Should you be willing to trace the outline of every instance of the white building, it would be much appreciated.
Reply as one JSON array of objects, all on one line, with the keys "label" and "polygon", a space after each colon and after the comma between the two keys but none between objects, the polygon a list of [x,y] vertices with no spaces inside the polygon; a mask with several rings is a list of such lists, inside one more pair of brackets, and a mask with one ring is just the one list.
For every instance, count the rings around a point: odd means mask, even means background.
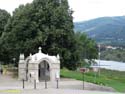
[{"label": "white building", "polygon": [[20,80],[24,80],[23,79],[28,81],[32,81],[36,80],[38,82],[45,80],[49,80],[53,83],[52,84],[56,83],[57,78],[59,81],[60,77],[60,59],[59,55],[55,56],[50,56],[47,54],[42,53],[41,48],[40,46],[39,48],[39,52],[33,55],[31,55],[25,59],[24,54],[21,54],[20,57],[18,68],[18,75]]}]

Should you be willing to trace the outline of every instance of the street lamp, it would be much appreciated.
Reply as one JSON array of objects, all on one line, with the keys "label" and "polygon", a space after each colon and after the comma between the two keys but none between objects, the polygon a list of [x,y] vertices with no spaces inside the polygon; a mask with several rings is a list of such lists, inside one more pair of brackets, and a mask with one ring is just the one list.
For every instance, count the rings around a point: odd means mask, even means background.
[{"label": "street lamp", "polygon": [[14,66],[15,64],[16,58],[13,58]]}]

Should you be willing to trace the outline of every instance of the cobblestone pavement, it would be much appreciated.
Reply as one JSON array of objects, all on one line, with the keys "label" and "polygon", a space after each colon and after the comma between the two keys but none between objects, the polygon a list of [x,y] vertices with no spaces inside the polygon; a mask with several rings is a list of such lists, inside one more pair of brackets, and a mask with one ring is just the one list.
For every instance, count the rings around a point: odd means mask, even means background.
[{"label": "cobblestone pavement", "polygon": [[113,89],[108,87],[99,86],[91,83],[86,83],[85,81],[85,87],[83,91],[83,86],[82,81],[80,81],[69,79],[61,79],[61,81],[59,83],[59,89],[53,88],[51,87],[50,82],[47,82],[47,89],[45,89],[45,84],[44,82],[38,83],[37,82],[36,89],[34,89],[34,83],[32,82],[25,82],[25,89],[21,88],[23,87],[22,82],[15,79],[13,79],[9,76],[1,76],[0,74],[0,94],[121,94],[119,93],[115,93]]}]

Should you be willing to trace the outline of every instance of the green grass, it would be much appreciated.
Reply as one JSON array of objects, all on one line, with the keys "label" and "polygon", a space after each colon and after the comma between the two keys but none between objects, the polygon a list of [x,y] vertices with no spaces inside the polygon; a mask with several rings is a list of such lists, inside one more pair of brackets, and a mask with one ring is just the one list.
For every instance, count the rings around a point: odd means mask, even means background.
[{"label": "green grass", "polygon": [[[120,72],[116,71],[106,70],[102,69],[101,72],[100,76],[97,75],[99,74],[92,72],[85,73],[85,81],[93,83],[100,85],[111,87],[115,89],[116,91],[121,92],[125,92],[125,72]],[[61,76],[63,77],[72,78],[78,80],[83,80],[82,75],[83,74],[77,71],[71,71],[64,69],[62,69],[61,72]]]}]

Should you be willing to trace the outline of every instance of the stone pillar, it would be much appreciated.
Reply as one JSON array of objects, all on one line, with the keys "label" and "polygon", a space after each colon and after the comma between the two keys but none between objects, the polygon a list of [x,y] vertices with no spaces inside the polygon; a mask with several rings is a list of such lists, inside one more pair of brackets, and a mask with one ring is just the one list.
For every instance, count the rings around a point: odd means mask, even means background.
[{"label": "stone pillar", "polygon": [[30,62],[28,68],[28,73],[29,77],[28,75],[28,81],[33,82],[35,79],[38,83],[39,82],[38,73],[38,63],[34,62]]},{"label": "stone pillar", "polygon": [[56,88],[57,82],[57,80],[60,80],[60,63],[53,63],[50,71],[50,78],[52,86],[52,87]]},{"label": "stone pillar", "polygon": [[19,80],[24,80],[22,79],[26,80],[26,63],[24,59],[24,54],[20,54],[18,68],[18,76]]}]

